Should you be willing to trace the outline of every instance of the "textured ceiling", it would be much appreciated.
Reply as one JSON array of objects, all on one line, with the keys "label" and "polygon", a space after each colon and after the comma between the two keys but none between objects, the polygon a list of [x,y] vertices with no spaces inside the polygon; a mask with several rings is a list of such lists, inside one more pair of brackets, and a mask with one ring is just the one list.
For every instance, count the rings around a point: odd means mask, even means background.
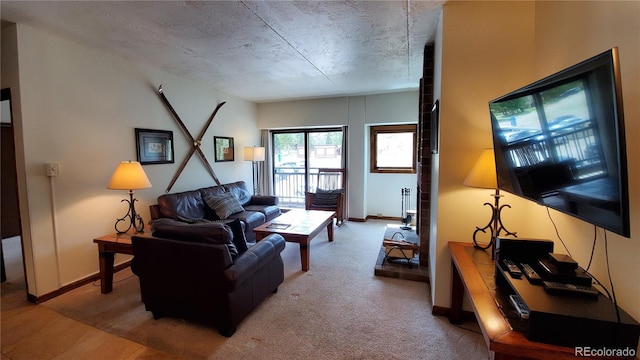
[{"label": "textured ceiling", "polygon": [[0,14],[3,20],[30,25],[95,48],[110,52],[129,60],[149,65],[242,98],[257,102],[318,97],[357,95],[416,89],[422,76],[423,48],[433,40],[444,1],[221,1],[126,1],[122,2],[104,1],[4,1],[0,3]]}]

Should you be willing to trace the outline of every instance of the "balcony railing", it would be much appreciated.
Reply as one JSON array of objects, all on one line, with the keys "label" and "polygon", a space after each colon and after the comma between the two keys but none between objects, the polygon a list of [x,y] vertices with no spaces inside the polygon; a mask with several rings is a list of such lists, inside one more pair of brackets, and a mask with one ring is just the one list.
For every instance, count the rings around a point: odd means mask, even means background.
[{"label": "balcony railing", "polygon": [[513,162],[517,168],[532,166],[551,158],[553,153],[558,161],[573,159],[575,163],[575,170],[579,179],[599,175],[605,172],[599,149],[601,145],[596,143],[595,129],[592,121],[586,121],[576,126],[572,126],[551,132],[548,141],[539,133],[509,144],[509,152]]},{"label": "balcony railing", "polygon": [[[278,198],[280,207],[300,208],[304,208],[305,202],[305,180],[306,176],[304,167],[276,167],[274,170],[274,193]],[[318,175],[318,168],[309,168],[309,191],[314,191],[317,187]],[[341,175],[337,174],[335,176],[337,182]]]}]

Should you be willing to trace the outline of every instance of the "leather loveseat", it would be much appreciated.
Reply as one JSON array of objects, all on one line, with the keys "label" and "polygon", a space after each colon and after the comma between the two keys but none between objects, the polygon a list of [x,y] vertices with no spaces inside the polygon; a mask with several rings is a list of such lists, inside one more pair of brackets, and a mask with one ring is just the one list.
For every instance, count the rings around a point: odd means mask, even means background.
[{"label": "leather loveseat", "polygon": [[222,335],[229,337],[234,334],[239,323],[269,295],[275,292],[284,279],[283,261],[280,254],[285,247],[285,240],[279,234],[272,234],[252,246],[247,245],[239,220],[227,224],[218,222],[188,224],[167,219],[157,219],[151,226],[152,236],[132,236],[133,254],[132,269],[139,278],[142,301],[147,311],[151,311],[155,320],[166,315],[215,326]]},{"label": "leather loveseat", "polygon": [[[157,198],[158,204],[150,206],[152,221],[161,218],[168,218],[176,221],[190,223],[197,223],[205,221],[220,221],[227,222],[238,218],[243,223],[245,235],[248,242],[255,242],[254,228],[281,215],[277,197],[264,195],[253,195],[243,180],[238,182],[203,188],[185,192],[165,194]],[[217,210],[211,205],[218,205]],[[226,196],[226,199],[219,199]],[[229,201],[234,203],[229,205]]]}]

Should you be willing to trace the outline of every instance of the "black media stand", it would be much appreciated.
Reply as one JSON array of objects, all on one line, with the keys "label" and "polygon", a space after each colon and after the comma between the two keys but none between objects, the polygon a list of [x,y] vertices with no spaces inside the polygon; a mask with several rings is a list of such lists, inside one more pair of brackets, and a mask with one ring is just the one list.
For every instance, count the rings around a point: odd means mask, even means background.
[{"label": "black media stand", "polygon": [[637,349],[640,332],[640,324],[627,313],[602,294],[595,298],[575,295],[557,294],[549,294],[542,285],[533,285],[526,277],[514,278],[496,262],[496,273],[495,281],[497,287],[504,287],[505,292],[511,291],[520,296],[530,311],[529,318],[525,323],[527,327],[527,338],[532,341],[571,347],[605,347],[611,349],[621,349],[626,348]]}]

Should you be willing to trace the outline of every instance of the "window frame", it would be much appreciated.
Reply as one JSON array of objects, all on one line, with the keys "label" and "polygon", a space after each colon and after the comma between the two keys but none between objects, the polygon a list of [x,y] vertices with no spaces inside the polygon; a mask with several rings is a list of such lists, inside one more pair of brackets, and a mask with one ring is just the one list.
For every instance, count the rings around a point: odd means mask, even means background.
[{"label": "window frame", "polygon": [[[417,159],[417,124],[404,124],[400,125],[376,125],[370,127],[370,173],[385,173],[408,174],[415,174],[417,167],[416,161]],[[408,132],[412,133],[413,137],[412,166],[410,167],[385,167],[377,166],[377,134],[405,133]]]}]

